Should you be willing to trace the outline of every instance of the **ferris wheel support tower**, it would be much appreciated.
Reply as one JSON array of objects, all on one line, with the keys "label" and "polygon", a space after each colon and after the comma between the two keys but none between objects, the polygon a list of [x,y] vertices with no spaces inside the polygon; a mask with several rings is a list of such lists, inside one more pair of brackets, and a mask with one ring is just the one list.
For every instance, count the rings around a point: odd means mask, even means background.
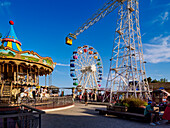
[{"label": "ferris wheel support tower", "polygon": [[114,44],[112,52],[112,56],[110,60],[110,65],[109,72],[106,85],[106,91],[110,91],[110,95],[112,95],[112,91],[118,93],[125,93],[127,98],[129,95],[133,95],[135,97],[146,98],[150,97],[150,91],[145,72],[145,62],[143,58],[143,53],[141,37],[140,31],[139,20],[139,0],[108,0],[101,9],[100,9],[80,27],[72,34],[71,32],[66,38],[66,44],[71,45],[72,45],[72,40],[77,39],[77,36],[96,23],[114,10],[118,8],[118,15],[116,28],[114,40]]}]

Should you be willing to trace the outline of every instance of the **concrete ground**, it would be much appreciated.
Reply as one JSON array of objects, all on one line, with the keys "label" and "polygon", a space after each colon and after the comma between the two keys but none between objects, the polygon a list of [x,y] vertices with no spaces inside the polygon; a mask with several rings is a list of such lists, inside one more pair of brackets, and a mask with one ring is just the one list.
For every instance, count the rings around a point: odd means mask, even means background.
[{"label": "concrete ground", "polygon": [[97,114],[99,113],[94,110],[97,108],[102,108],[106,106],[96,105],[89,104],[88,106],[83,105],[85,104],[76,103],[75,106],[75,107],[64,110],[48,112],[45,113],[47,114],[42,115],[42,128],[149,128],[153,127],[158,128],[170,128],[170,125],[166,125],[165,123],[166,121],[165,120],[161,121],[161,125],[154,126],[150,126],[149,123],[145,123],[140,121],[130,120],[118,118],[114,116],[104,116]]}]

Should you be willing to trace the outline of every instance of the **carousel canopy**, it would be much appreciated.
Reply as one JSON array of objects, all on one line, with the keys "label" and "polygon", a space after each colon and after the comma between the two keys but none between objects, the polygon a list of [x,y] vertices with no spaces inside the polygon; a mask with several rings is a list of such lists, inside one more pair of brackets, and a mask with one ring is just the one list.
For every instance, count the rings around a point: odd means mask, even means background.
[{"label": "carousel canopy", "polygon": [[15,63],[19,64],[23,63],[28,66],[29,65],[34,65],[41,69],[41,68],[45,70],[43,71],[45,72],[41,74],[43,75],[44,73],[47,74],[48,74],[52,72],[56,64],[52,59],[51,57],[42,57],[37,53],[36,52],[27,50],[28,51],[22,51],[21,46],[21,44],[16,35],[13,27],[14,23],[13,21],[9,21],[11,28],[7,35],[3,38],[2,39],[2,45],[0,47],[0,59],[1,57],[0,63],[8,63],[9,61],[13,61]]},{"label": "carousel canopy", "polygon": [[13,21],[9,21],[11,27],[9,32],[7,34],[2,40],[2,42],[4,46],[5,47],[9,47],[17,51],[22,51],[21,46],[20,40],[19,42],[18,39],[16,35],[13,27],[14,23]]}]

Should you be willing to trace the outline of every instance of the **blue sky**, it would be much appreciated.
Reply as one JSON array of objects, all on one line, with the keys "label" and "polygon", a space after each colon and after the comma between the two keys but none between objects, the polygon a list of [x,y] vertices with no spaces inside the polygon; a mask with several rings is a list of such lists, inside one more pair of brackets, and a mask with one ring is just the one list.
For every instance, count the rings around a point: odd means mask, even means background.
[{"label": "blue sky", "polygon": [[[74,41],[73,45],[69,46],[65,44],[65,38],[69,32],[73,32],[79,27],[98,9],[102,7],[106,0],[60,0],[0,0],[0,32],[4,35],[8,32],[10,27],[8,23],[9,19],[14,21],[14,26],[17,36],[22,44],[22,50],[32,50],[36,52],[40,55],[45,57],[46,56],[52,57],[53,61],[57,62],[58,64],[53,72],[53,76],[52,81],[53,85],[61,87],[72,87],[73,82],[70,76],[69,67],[69,62],[71,58],[73,51],[77,49],[78,46],[89,45],[93,47],[97,50],[101,57],[103,62],[104,72],[104,77],[106,79],[109,69],[110,62],[109,60],[111,57],[113,44],[113,40],[116,23],[117,9],[103,19],[78,36],[78,39]],[[151,77],[154,79],[166,78],[170,81],[170,0],[140,0],[140,23],[144,53],[144,59],[147,61],[146,66],[146,73],[147,77]],[[42,76],[39,84],[43,85],[45,80]],[[105,79],[102,82],[102,87],[105,87],[106,83]]]}]

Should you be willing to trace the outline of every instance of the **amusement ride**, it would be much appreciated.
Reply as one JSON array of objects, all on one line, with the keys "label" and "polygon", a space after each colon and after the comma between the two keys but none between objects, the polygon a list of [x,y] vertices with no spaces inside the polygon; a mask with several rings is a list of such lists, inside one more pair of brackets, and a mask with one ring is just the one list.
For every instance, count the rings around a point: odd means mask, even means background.
[{"label": "amusement ride", "polygon": [[69,33],[67,37],[66,38],[66,44],[71,45],[72,45],[72,41],[77,38],[78,35],[83,32],[91,26],[93,25],[110,13],[114,10],[118,9],[118,15],[116,28],[115,33],[112,55],[110,61],[110,65],[109,72],[106,85],[105,92],[110,92],[110,94],[105,96],[104,100],[109,97],[111,98],[112,94],[113,93],[118,94],[118,95],[123,93],[126,97],[132,96],[141,98],[145,98],[146,99],[151,97],[150,92],[149,85],[147,81],[145,70],[145,62],[143,57],[143,53],[141,37],[139,22],[139,0],[108,0],[101,9],[100,9],[80,27],[73,33]]},{"label": "amusement ride", "polygon": [[93,47],[86,45],[85,45],[81,47],[76,48],[78,49],[74,51],[70,61],[70,75],[73,79],[73,85],[75,85],[77,89],[78,91],[79,89],[82,93],[86,90],[92,90],[96,89],[96,90],[100,87],[101,87],[102,76],[103,72],[103,66],[101,58],[98,52]]},{"label": "amusement ride", "polygon": [[46,79],[47,75],[51,76],[52,71],[53,71],[56,64],[50,57],[42,57],[37,53],[36,52],[27,50],[28,51],[23,51],[21,47],[21,43],[18,39],[16,35],[13,27],[14,23],[13,21],[9,21],[10,25],[10,31],[1,39],[2,35],[0,38],[2,43],[0,47],[0,101],[1,105],[5,105],[3,104],[9,105],[13,104],[17,99],[17,95],[21,92],[22,92],[22,88],[27,87],[34,87],[39,89],[39,76],[41,76],[45,75],[45,85],[46,83]]}]

